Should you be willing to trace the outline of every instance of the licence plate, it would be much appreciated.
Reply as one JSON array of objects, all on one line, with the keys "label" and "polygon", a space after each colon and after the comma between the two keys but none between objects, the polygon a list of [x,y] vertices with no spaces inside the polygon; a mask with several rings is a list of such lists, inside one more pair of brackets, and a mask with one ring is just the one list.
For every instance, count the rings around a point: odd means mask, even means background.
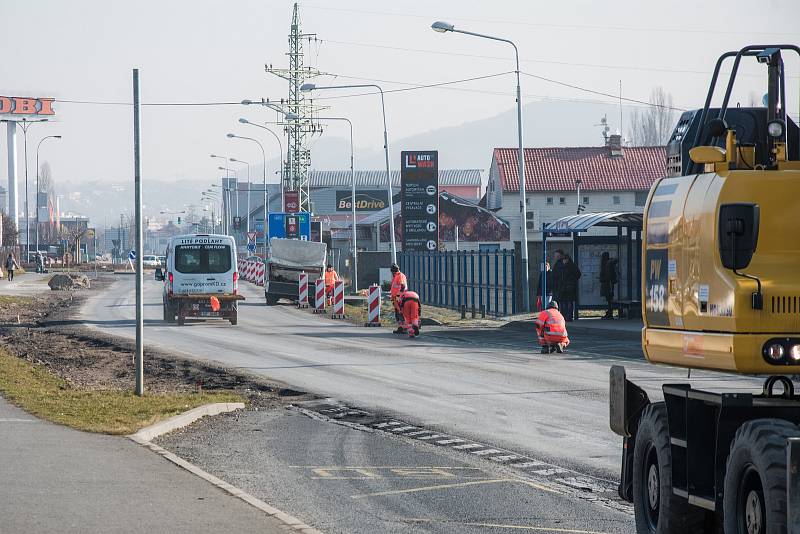
[{"label": "licence plate", "polygon": [[216,317],[220,316],[220,312],[208,311],[203,311],[198,314],[198,315],[202,317]]}]

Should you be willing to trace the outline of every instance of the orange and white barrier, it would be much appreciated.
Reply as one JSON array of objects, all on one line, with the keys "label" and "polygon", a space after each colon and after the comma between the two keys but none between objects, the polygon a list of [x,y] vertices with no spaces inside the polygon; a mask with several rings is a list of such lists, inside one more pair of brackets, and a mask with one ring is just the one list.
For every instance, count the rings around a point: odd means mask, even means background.
[{"label": "orange and white barrier", "polygon": [[344,306],[344,284],[342,280],[338,280],[334,282],[333,297],[333,308],[331,317],[335,319],[345,319]]},{"label": "orange and white barrier", "polygon": [[302,271],[299,275],[298,296],[298,308],[308,308],[308,274]]},{"label": "orange and white barrier", "polygon": [[259,286],[264,286],[265,278],[265,265],[263,262],[259,261],[256,268],[256,284]]},{"label": "orange and white barrier", "polygon": [[381,326],[380,318],[381,300],[381,287],[378,285],[373,285],[369,287],[368,300],[368,320],[365,326],[372,327]]},{"label": "orange and white barrier", "polygon": [[324,278],[321,277],[316,280],[315,285],[315,300],[314,313],[325,313],[325,303],[326,299]]}]

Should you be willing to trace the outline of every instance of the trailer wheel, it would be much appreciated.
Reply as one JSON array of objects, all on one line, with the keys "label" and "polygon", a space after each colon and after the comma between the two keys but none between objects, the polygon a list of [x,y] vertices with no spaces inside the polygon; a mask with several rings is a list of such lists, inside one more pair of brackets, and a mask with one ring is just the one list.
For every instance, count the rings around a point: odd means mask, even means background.
[{"label": "trailer wheel", "polygon": [[273,306],[277,305],[278,301],[279,300],[277,296],[267,293],[265,293],[265,304],[268,306]]},{"label": "trailer wheel", "polygon": [[724,487],[724,532],[732,534],[784,534],[787,530],[786,487],[786,448],[787,438],[800,436],[800,429],[788,421],[776,419],[758,419],[746,422],[737,430],[727,463]]},{"label": "trailer wheel", "polygon": [[666,406],[662,401],[647,406],[641,416],[635,442],[633,465],[633,500],[637,533],[644,534],[691,534],[704,532],[705,511],[689,506],[686,500],[674,495],[671,482],[672,464]]}]

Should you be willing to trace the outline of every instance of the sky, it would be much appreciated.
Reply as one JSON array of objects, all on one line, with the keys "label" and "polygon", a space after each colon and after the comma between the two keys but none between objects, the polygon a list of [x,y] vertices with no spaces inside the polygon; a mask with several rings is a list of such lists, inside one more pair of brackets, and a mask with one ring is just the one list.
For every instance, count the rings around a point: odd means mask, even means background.
[{"label": "sky", "polygon": [[[434,20],[447,20],[458,28],[505,37],[518,44],[522,72],[598,92],[625,97],[646,101],[653,87],[663,86],[679,108],[701,108],[714,62],[721,52],[759,42],[800,42],[800,2],[793,0],[616,1],[566,0],[559,2],[532,0],[406,0],[402,2],[347,0],[312,0],[300,2],[302,30],[317,37],[304,45],[307,63],[326,74],[313,80],[316,84],[380,83],[387,91],[419,85],[490,76],[484,79],[438,87],[386,93],[390,142],[432,130],[494,116],[514,108],[513,49],[506,44],[457,34],[438,34],[429,28]],[[132,92],[131,69],[139,68],[143,103],[203,103],[286,97],[287,83],[263,70],[265,63],[286,68],[287,39],[293,2],[278,0],[136,0],[0,0],[0,49],[5,50],[0,66],[0,95],[57,97],[55,122],[33,126],[28,133],[30,172],[35,174],[35,145],[43,135],[63,135],[63,139],[42,145],[42,161],[49,161],[57,182],[126,181],[133,178],[132,107]],[[219,152],[244,161],[260,162],[260,151],[254,144],[225,138],[227,132],[258,137],[273,158],[278,146],[268,133],[237,123],[239,116],[254,121],[275,121],[275,113],[252,106],[144,106],[142,113],[142,176],[162,180],[217,180],[219,162],[208,157]],[[319,91],[316,103],[327,106],[326,114],[349,117],[355,124],[355,150],[372,151],[382,148],[380,104],[375,95],[353,96],[362,90]],[[614,99],[526,75],[522,77],[523,103],[550,99],[612,103]],[[797,95],[800,64],[796,58],[786,58],[790,94]],[[6,185],[5,128],[0,131],[0,184]],[[585,104],[586,120],[575,128],[593,128],[600,118]],[[345,125],[328,123],[325,136],[346,137]],[[736,98],[747,99],[754,89],[737,86]],[[347,168],[349,154],[342,151],[340,168]],[[619,118],[608,117],[613,131],[619,129]],[[758,77],[743,77],[744,82],[762,83]],[[491,146],[486,146],[486,169],[491,157]],[[789,111],[797,115],[797,102]]]}]

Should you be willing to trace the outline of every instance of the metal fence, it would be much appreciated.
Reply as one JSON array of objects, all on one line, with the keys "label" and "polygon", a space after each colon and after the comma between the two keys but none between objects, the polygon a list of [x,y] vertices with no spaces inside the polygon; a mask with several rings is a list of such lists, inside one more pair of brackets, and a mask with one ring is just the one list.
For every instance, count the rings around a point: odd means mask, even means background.
[{"label": "metal fence", "polygon": [[516,313],[516,253],[512,250],[492,251],[407,252],[398,253],[398,259],[401,270],[406,274],[410,288],[418,293],[423,304],[428,304],[458,310],[465,308],[471,313],[473,309],[478,313],[483,312],[495,316],[503,316]]}]

